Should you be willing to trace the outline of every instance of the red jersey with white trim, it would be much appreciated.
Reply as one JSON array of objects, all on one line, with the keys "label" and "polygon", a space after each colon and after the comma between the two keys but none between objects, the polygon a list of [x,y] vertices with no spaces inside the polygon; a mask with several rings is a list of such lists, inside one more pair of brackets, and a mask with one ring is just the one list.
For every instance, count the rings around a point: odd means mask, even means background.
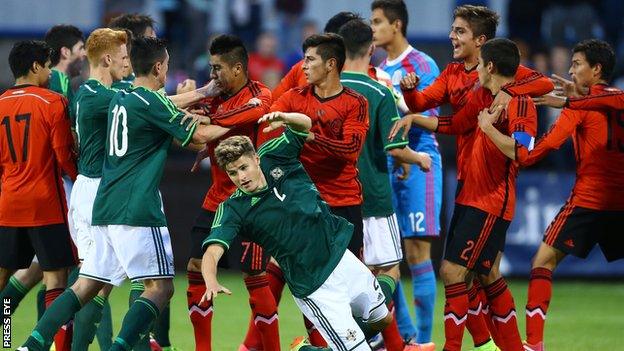
[{"label": "red jersey with white trim", "polygon": [[271,111],[296,112],[309,116],[312,120],[312,127],[310,132],[314,134],[315,139],[306,143],[303,148],[300,157],[301,162],[312,180],[317,187],[323,200],[333,207],[358,205],[362,203],[362,188],[358,178],[357,161],[365,140],[369,122],[368,103],[364,97],[350,88],[344,87],[342,92],[329,98],[324,99],[317,96],[314,92],[314,86],[309,85],[299,88],[291,89],[274,102]]},{"label": "red jersey with white trim", "polygon": [[[569,200],[573,205],[594,210],[624,210],[624,112],[620,110],[603,110],[597,111],[573,110],[565,107],[547,134],[540,138],[532,152],[518,151],[516,156],[519,163],[524,166],[533,164],[541,159],[551,151],[560,147],[568,138],[572,137],[576,162],[576,181]],[[614,90],[604,85],[593,85],[590,90],[590,94],[585,101],[600,101],[597,99],[591,99],[592,95],[602,98]]]},{"label": "red jersey with white trim", "polygon": [[[463,109],[453,116],[439,118],[438,133],[462,135],[469,131],[474,135],[472,145],[467,156],[466,162],[467,168],[465,173],[464,184],[456,200],[460,204],[474,207],[509,221],[513,218],[515,206],[515,184],[518,172],[518,165],[503,154],[487,135],[478,128],[478,113],[483,109],[488,108],[493,100],[492,94],[486,88],[479,88],[472,96],[471,101],[466,104]],[[503,134],[511,136],[518,132],[527,134],[532,137],[536,135],[537,125],[537,115],[535,105],[527,95],[513,97],[506,110],[503,111],[499,120],[494,126]],[[516,150],[526,148],[516,142]]]},{"label": "red jersey with white trim", "polygon": [[17,227],[36,226],[64,223],[66,220],[67,206],[61,179],[62,170],[74,180],[77,175],[67,102],[63,96],[48,89],[30,85],[10,87],[0,98],[0,166],[2,173],[2,179],[0,197],[0,225]]},{"label": "red jersey with white trim", "polygon": [[[451,105],[454,114],[463,108],[472,97],[473,93],[479,88],[478,73],[475,66],[472,70],[466,70],[463,62],[452,62],[445,68],[431,85],[421,91],[415,89],[403,90],[403,95],[408,108],[413,112],[419,112],[428,110],[446,103]],[[548,93],[554,89],[553,83],[545,76],[524,66],[520,65],[515,76],[515,81],[503,87],[502,90],[513,96],[519,95],[540,96]],[[461,180],[465,178],[466,168],[466,161],[471,151],[472,140],[474,136],[472,132],[464,135],[458,135],[456,140],[457,154],[457,178]]]},{"label": "red jersey with white trim", "polygon": [[[229,97],[221,96],[206,99],[200,102],[208,107],[212,125],[213,124],[232,129],[222,137],[208,144],[210,161],[212,165],[211,170],[212,183],[205,197],[202,207],[207,210],[215,212],[219,203],[224,201],[235,191],[236,187],[225,172],[217,166],[214,150],[220,141],[234,135],[247,135],[255,144],[258,129],[257,120],[269,111],[272,101],[271,91],[260,82],[249,80],[247,84],[235,94]],[[248,103],[251,98],[259,98],[263,104],[256,106]]]}]

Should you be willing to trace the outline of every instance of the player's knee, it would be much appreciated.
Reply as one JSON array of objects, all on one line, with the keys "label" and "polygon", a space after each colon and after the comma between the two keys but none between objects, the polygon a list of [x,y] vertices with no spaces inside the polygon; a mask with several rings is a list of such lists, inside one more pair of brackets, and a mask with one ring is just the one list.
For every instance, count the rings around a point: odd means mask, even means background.
[{"label": "player's knee", "polygon": [[192,272],[201,272],[201,264],[202,260],[197,258],[190,258],[187,264],[187,271]]},{"label": "player's knee", "polygon": [[50,271],[43,271],[43,280],[48,290],[53,289],[62,288],[66,288],[67,282],[67,268],[62,268],[62,269]]},{"label": "player's knee", "polygon": [[98,293],[106,284],[101,282],[81,277],[80,276],[74,284],[73,284],[71,288],[79,299],[84,303],[89,301],[98,294]]},{"label": "player's knee", "polygon": [[467,271],[465,267],[459,265],[443,259],[440,269],[440,275],[443,280],[445,285],[452,284],[464,281],[467,273]]},{"label": "player's knee", "polygon": [[557,254],[554,248],[542,243],[539,248],[532,261],[532,268],[539,268],[537,267],[545,268],[550,270],[554,270],[557,265]]},{"label": "player's knee", "polygon": [[157,279],[155,280],[148,280],[144,281],[145,287],[145,294],[149,296],[151,295],[163,300],[169,300],[173,296],[174,292],[174,287],[172,279]]},{"label": "player's knee", "polygon": [[385,317],[378,321],[370,323],[369,326],[375,331],[381,331],[383,330],[392,323],[393,319],[393,317],[392,313],[388,312],[388,313]]},{"label": "player's knee", "polygon": [[414,264],[418,264],[430,259],[431,257],[431,242],[427,240],[423,239],[410,238],[405,240],[404,241],[407,262],[411,265]]}]

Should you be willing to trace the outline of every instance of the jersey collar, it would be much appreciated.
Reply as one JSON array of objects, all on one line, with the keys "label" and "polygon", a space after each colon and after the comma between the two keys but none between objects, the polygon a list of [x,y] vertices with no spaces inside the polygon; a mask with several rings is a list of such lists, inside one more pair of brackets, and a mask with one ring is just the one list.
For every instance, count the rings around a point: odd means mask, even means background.
[{"label": "jersey collar", "polygon": [[386,66],[391,66],[395,65],[399,63],[407,57],[411,51],[416,50],[410,45],[408,45],[408,46],[398,57],[393,60],[390,60],[386,59],[386,63],[385,61]]}]

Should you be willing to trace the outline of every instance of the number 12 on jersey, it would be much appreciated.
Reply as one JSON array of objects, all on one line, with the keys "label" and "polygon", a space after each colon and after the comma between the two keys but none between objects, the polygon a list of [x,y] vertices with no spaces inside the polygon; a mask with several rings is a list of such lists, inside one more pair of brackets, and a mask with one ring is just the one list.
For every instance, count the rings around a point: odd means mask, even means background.
[{"label": "number 12 on jersey", "polygon": [[[110,130],[109,141],[109,156],[114,156],[121,157],[125,155],[128,149],[128,137],[127,116],[127,112],[124,106],[115,105],[112,111],[113,116]],[[118,135],[120,131],[119,125],[121,121],[121,142]]]}]

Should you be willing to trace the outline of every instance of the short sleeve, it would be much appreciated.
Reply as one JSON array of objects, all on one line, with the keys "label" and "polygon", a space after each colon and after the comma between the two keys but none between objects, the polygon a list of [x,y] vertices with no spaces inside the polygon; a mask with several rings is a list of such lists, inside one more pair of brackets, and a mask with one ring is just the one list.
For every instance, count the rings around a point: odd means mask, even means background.
[{"label": "short sleeve", "polygon": [[408,140],[404,140],[402,137],[402,133],[398,133],[392,140],[388,140],[387,136],[388,136],[393,125],[396,121],[400,119],[398,111],[391,91],[387,87],[384,91],[385,93],[378,108],[377,115],[379,129],[382,141],[384,145],[384,150],[404,147],[408,144]]},{"label": "short sleeve", "polygon": [[241,218],[231,207],[226,200],[218,205],[209,235],[202,243],[202,249],[205,250],[208,245],[215,244],[221,245],[225,250],[229,249],[231,243],[238,234],[241,227]]},{"label": "short sleeve", "polygon": [[[187,131],[186,128],[190,122],[190,120],[181,125],[180,122],[185,115],[185,113],[178,109],[170,99],[157,92],[148,92],[151,98],[146,101],[149,103],[148,109],[149,121],[181,142],[182,146],[186,146],[192,139],[192,136],[196,129],[196,125],[191,128]],[[138,94],[135,89],[131,94]]]}]

